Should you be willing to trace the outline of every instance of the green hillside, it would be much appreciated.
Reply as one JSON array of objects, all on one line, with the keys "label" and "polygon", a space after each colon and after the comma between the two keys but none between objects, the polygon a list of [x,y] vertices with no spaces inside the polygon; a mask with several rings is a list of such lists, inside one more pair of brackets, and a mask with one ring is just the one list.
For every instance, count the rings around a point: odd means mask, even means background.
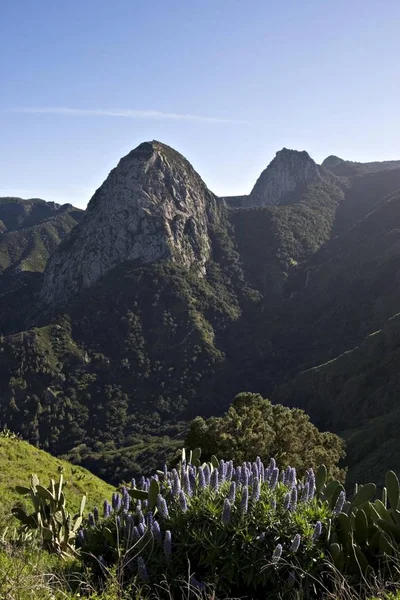
[{"label": "green hillside", "polygon": [[73,512],[78,510],[82,494],[87,493],[87,505],[89,509],[96,505],[101,506],[104,500],[111,497],[114,488],[95,476],[85,469],[54,457],[46,452],[35,447],[26,442],[14,437],[6,437],[0,435],[0,528],[7,525],[14,526],[18,523],[10,514],[11,509],[17,500],[21,499],[15,491],[15,485],[28,485],[31,474],[37,474],[41,482],[47,486],[51,478],[57,479],[62,468],[66,485],[65,490],[68,508]]}]

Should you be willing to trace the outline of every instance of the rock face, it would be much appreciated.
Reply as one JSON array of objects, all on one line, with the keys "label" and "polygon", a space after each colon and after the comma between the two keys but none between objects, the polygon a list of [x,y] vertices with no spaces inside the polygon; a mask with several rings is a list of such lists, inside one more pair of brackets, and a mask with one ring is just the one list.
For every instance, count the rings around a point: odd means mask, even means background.
[{"label": "rock face", "polygon": [[307,183],[320,177],[320,173],[317,165],[311,158],[307,152],[290,150],[285,148],[278,152],[273,160],[261,174],[249,196],[246,203],[247,206],[264,206],[281,204],[285,197],[296,189],[299,185]]},{"label": "rock face", "polygon": [[220,218],[221,203],[209,190],[187,160],[172,148],[158,142],[144,142],[122,159],[103,184],[95,193],[81,222],[50,259],[46,268],[41,298],[48,306],[64,303],[83,288],[87,288],[116,265],[129,260],[138,260],[141,265],[164,259],[170,259],[187,268],[194,266],[203,274],[211,249],[209,226]]}]

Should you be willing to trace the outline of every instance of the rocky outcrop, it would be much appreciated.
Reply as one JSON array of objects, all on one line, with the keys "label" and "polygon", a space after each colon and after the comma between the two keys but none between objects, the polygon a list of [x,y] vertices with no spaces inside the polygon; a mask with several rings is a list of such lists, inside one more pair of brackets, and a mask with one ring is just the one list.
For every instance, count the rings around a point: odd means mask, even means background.
[{"label": "rocky outcrop", "polygon": [[137,260],[139,264],[146,264],[167,258],[186,268],[195,267],[200,273],[204,273],[211,250],[209,227],[218,219],[221,203],[209,190],[187,160],[172,148],[153,140],[142,144],[123,158],[94,195],[81,222],[50,259],[45,272],[41,298],[48,305],[64,303],[83,288],[89,287],[114,266],[129,260]]},{"label": "rocky outcrop", "polygon": [[300,152],[284,148],[278,152],[273,160],[261,174],[249,196],[246,203],[247,206],[264,206],[281,204],[286,199],[288,195],[295,191],[298,186],[312,181],[320,177],[319,168],[306,151]]}]

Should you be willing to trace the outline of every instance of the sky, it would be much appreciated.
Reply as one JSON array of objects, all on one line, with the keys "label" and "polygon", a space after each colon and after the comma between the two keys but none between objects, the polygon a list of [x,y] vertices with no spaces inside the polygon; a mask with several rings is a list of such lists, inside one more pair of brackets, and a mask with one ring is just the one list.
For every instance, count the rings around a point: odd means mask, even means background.
[{"label": "sky", "polygon": [[95,0],[0,0],[0,196],[34,197],[84,207],[121,157],[144,141],[155,139],[168,144],[185,155],[216,195],[248,194],[260,173],[282,147],[306,150],[318,163],[331,154],[357,161],[400,159],[400,0]]}]

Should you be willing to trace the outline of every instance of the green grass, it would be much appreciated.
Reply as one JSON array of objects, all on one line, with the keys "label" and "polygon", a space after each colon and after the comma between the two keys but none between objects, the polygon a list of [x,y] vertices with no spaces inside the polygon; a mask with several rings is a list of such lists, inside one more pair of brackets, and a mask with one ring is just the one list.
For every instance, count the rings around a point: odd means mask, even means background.
[{"label": "green grass", "polygon": [[95,476],[85,469],[56,458],[24,441],[13,438],[0,437],[0,530],[6,526],[15,526],[19,523],[12,517],[11,510],[15,503],[21,499],[15,492],[15,485],[28,485],[31,474],[36,473],[42,484],[46,486],[50,483],[51,478],[58,479],[59,469],[62,468],[66,484],[65,491],[67,502],[67,507],[72,513],[78,510],[83,493],[87,493],[87,505],[89,509],[96,505],[101,506],[105,498],[110,499],[114,488]]}]

